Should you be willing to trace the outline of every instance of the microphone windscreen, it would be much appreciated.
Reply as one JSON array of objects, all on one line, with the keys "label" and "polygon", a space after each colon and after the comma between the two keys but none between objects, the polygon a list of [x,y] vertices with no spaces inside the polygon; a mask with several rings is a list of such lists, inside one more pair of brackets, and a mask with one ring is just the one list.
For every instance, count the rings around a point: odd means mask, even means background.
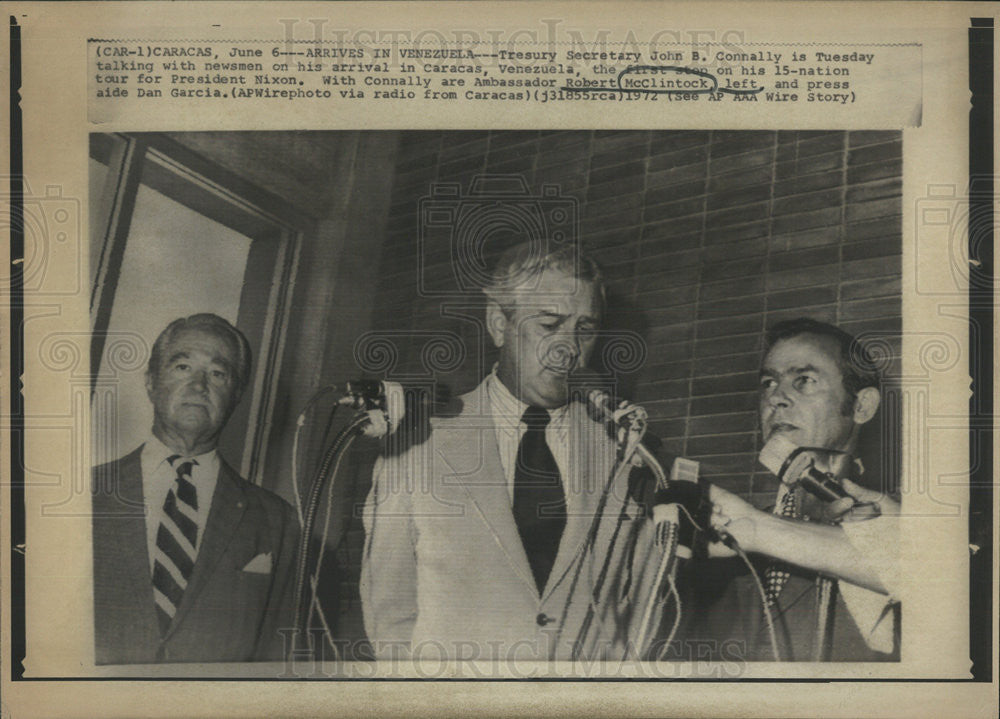
[{"label": "microphone windscreen", "polygon": [[385,398],[386,416],[389,426],[389,431],[395,431],[399,426],[406,414],[405,397],[403,386],[397,382],[387,381],[383,381],[383,387]]},{"label": "microphone windscreen", "polygon": [[698,482],[700,470],[700,462],[683,457],[676,457],[672,465],[670,479],[671,482],[685,481],[694,483]]},{"label": "microphone windscreen", "polygon": [[759,456],[759,461],[767,470],[780,479],[782,479],[780,472],[783,465],[789,456],[797,449],[797,445],[793,442],[780,434],[776,434],[767,441],[761,450]]},{"label": "microphone windscreen", "polygon": [[603,420],[611,419],[613,411],[611,404],[612,400],[608,393],[600,389],[592,389],[587,394],[587,403],[591,416]]},{"label": "microphone windscreen", "polygon": [[[653,507],[653,520],[657,525],[666,521],[677,523],[678,529],[678,546],[686,548],[683,553],[684,558],[690,557],[690,550],[694,543],[696,527],[691,518],[698,515],[704,489],[695,481],[673,481],[665,488],[660,489],[654,494]],[[681,512],[680,507],[686,511]]]}]

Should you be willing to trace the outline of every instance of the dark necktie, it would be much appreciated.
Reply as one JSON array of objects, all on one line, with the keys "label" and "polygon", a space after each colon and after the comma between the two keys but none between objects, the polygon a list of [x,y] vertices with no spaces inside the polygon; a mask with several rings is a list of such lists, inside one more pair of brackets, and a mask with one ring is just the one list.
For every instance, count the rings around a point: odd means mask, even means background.
[{"label": "dark necktie", "polygon": [[188,460],[175,464],[181,455],[173,455],[167,460],[176,470],[176,478],[167,495],[163,508],[164,515],[158,528],[153,573],[154,597],[162,635],[167,632],[182,598],[193,569],[197,554],[198,524],[196,520],[198,505],[196,488],[191,480],[192,468],[196,461]]},{"label": "dark necktie", "polygon": [[545,429],[550,419],[548,411],[537,407],[527,407],[521,419],[528,426],[519,443],[515,468],[513,510],[515,521],[540,594],[542,593],[554,563],[566,521],[566,503],[560,472],[545,437]]}]

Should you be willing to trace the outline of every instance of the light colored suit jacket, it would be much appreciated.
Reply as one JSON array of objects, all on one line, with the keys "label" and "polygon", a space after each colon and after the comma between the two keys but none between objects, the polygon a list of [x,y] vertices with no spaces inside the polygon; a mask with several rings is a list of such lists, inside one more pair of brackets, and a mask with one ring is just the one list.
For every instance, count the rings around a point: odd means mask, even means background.
[{"label": "light colored suit jacket", "polygon": [[[457,416],[434,419],[426,442],[378,461],[364,514],[366,534],[360,586],[366,630],[377,657],[546,660],[571,658],[575,642],[581,641],[580,658],[619,656],[638,624],[635,597],[646,591],[651,574],[646,567],[652,532],[645,505],[630,490],[628,476],[610,483],[616,449],[604,426],[590,419],[583,404],[571,404],[567,521],[553,569],[543,593],[538,592],[513,515],[485,386],[481,386],[460,398],[462,406]],[[604,591],[595,597],[594,589],[610,552]]]},{"label": "light colored suit jacket", "polygon": [[[96,663],[117,664],[165,662],[235,662],[282,659],[283,638],[278,629],[292,625],[294,564],[299,528],[291,506],[275,495],[242,479],[225,461],[221,461],[215,492],[194,569],[170,629],[161,637],[154,602],[146,535],[140,459],[141,447],[125,457],[94,469],[92,491]],[[269,571],[244,571],[251,561],[256,568]],[[269,553],[271,562],[255,558]]]}]

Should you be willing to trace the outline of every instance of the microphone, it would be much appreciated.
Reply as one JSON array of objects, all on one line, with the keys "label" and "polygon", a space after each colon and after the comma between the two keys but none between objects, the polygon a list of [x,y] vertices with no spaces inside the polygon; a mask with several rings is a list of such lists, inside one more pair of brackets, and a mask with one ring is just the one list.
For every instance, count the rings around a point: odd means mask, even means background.
[{"label": "microphone", "polygon": [[[609,392],[599,388],[585,390],[587,409],[593,419],[610,423],[617,430],[618,444],[633,450],[639,466],[647,466],[656,477],[658,487],[665,487],[667,482],[666,474],[653,452],[641,442],[646,435],[648,415],[645,409],[638,405],[634,405],[624,401],[618,403],[618,408],[614,409],[614,401]],[[634,441],[629,442],[629,434],[634,436]]]},{"label": "microphone", "polygon": [[700,467],[699,462],[681,457],[676,457],[671,468],[670,480],[665,487],[658,489],[654,496],[652,514],[654,523],[657,527],[657,540],[662,542],[660,526],[670,522],[679,528],[677,555],[687,560],[691,557],[697,527],[692,519],[699,514],[703,498],[703,489],[698,480]]},{"label": "microphone", "polygon": [[782,482],[790,487],[799,484],[816,497],[828,502],[851,497],[832,476],[817,469],[810,448],[800,447],[782,435],[776,434],[766,442],[759,455],[759,462]]},{"label": "microphone", "polygon": [[[691,557],[697,527],[691,519],[701,512],[704,488],[699,484],[700,462],[677,456],[671,466],[669,482],[656,456],[640,442],[636,448],[636,455],[658,476],[657,489],[653,497],[652,516],[658,543],[663,543],[667,525],[673,525],[679,528],[677,555],[686,559]],[[647,416],[644,408],[622,402],[614,409],[614,401],[607,391],[600,389],[591,389],[586,396],[592,416],[601,417],[627,433],[632,423],[640,423],[644,433]]]},{"label": "microphone", "polygon": [[638,405],[632,405],[623,401],[618,403],[618,409],[615,409],[615,401],[609,392],[603,389],[594,388],[586,390],[586,397],[588,410],[593,418],[610,422],[618,426],[626,426],[626,422],[630,419],[639,423],[645,423],[648,417],[646,411]]},{"label": "microphone", "polygon": [[396,382],[361,379],[363,380],[348,380],[344,394],[339,401],[342,404],[367,413],[370,423],[361,430],[365,435],[374,438],[380,438],[395,431],[400,425],[406,413],[404,391],[402,385]]},{"label": "microphone", "polygon": [[[607,389],[593,386],[597,384],[590,378],[580,378],[579,384],[570,390],[575,399],[583,402],[592,420],[607,423],[618,445],[619,458],[616,464],[618,471],[644,466],[654,475],[656,482],[649,510],[656,550],[650,557],[659,559],[650,568],[653,574],[646,579],[644,568],[636,586],[644,587],[635,602],[640,619],[634,641],[640,657],[644,656],[664,612],[668,588],[676,603],[676,618],[664,647],[672,641],[681,618],[681,601],[674,579],[679,560],[691,559],[699,524],[707,524],[707,518],[694,519],[707,513],[708,504],[704,500],[704,487],[699,481],[699,463],[682,457],[674,458],[669,481],[656,455],[645,444],[648,414],[641,406],[615,400]],[[595,591],[596,598],[603,583],[612,554],[609,548]],[[592,602],[580,635],[585,637],[595,608]],[[631,568],[626,592],[633,593]]]}]

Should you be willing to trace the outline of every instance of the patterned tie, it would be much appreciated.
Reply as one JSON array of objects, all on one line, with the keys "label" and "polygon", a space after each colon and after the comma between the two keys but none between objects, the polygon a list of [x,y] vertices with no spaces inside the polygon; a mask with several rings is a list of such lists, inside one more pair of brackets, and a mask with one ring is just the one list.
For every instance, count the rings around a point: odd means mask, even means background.
[{"label": "patterned tie", "polygon": [[153,579],[154,597],[162,635],[166,633],[179,606],[193,569],[197,553],[198,531],[197,512],[198,506],[196,489],[191,480],[191,472],[196,460],[186,460],[175,465],[181,455],[173,455],[167,460],[176,471],[176,479],[167,495],[163,508],[164,517],[158,528],[154,558]]},{"label": "patterned tie", "polygon": [[554,563],[566,521],[566,502],[559,470],[545,437],[545,429],[551,417],[545,409],[528,406],[520,420],[528,427],[519,444],[515,468],[513,511],[515,520],[540,594],[542,593]]},{"label": "patterned tie", "polygon": [[[790,577],[787,564],[780,562],[774,562],[768,566],[765,572],[765,590],[767,606],[771,607],[775,605],[782,590]],[[792,488],[785,493],[780,506],[778,514],[783,517],[794,519],[797,515],[795,492]]]}]

